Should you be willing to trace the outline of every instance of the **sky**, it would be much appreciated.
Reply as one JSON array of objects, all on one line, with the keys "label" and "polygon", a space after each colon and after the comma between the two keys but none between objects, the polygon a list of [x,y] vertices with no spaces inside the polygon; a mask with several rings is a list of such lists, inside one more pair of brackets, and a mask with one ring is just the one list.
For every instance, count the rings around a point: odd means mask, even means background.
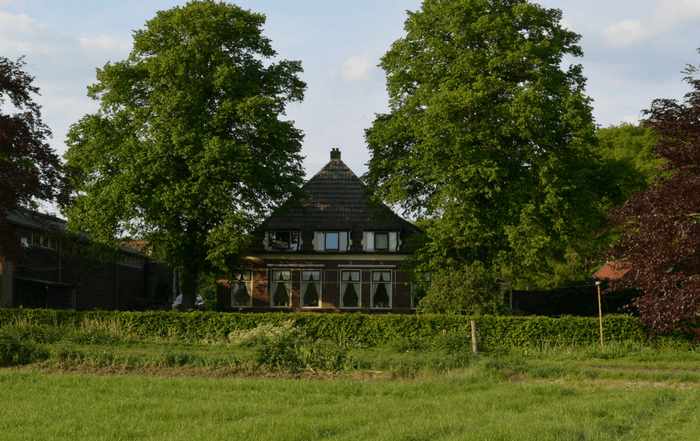
[{"label": "sky", "polygon": [[[279,59],[300,60],[304,71],[300,76],[307,84],[304,102],[288,106],[286,117],[305,133],[302,152],[308,179],[328,162],[331,148],[340,148],[344,162],[359,176],[366,172],[369,152],[364,141],[364,130],[370,126],[375,115],[389,111],[384,72],[376,65],[392,43],[406,34],[403,27],[408,11],[419,11],[422,2],[418,0],[238,0],[234,4],[266,16],[263,34],[270,39]],[[542,0],[537,3],[547,8],[559,8],[563,14],[562,25],[580,35],[584,57],[565,59],[564,64],[581,64],[588,80],[586,94],[593,99],[593,112],[597,124],[606,127],[624,122],[636,123],[655,98],[681,99],[689,89],[682,79],[686,64],[700,64],[700,0]],[[66,151],[65,139],[69,127],[85,115],[96,112],[100,104],[86,96],[87,87],[95,82],[96,68],[127,58],[132,46],[132,31],[140,29],[159,11],[185,5],[185,0],[0,0],[0,55],[13,60],[25,55],[25,70],[34,77],[41,94],[34,99],[42,106],[43,121],[54,133],[49,145],[61,155]]]}]

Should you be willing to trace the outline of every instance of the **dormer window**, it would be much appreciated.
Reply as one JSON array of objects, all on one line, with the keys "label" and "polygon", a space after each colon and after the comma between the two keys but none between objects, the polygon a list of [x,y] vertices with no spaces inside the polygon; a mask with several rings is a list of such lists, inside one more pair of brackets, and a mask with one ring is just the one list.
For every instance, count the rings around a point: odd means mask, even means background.
[{"label": "dormer window", "polygon": [[328,250],[338,250],[339,248],[339,233],[337,232],[329,232],[325,234],[325,249]]},{"label": "dormer window", "polygon": [[295,231],[272,231],[267,233],[267,249],[271,250],[290,251],[296,251],[299,247],[299,232]]},{"label": "dormer window", "polygon": [[365,232],[363,242],[364,250],[371,252],[394,252],[398,251],[399,247],[398,232],[388,231],[390,232],[383,232]]},{"label": "dormer window", "polygon": [[20,242],[23,247],[28,247],[33,245],[33,234],[31,231],[21,230],[19,234],[20,238]]},{"label": "dormer window", "polygon": [[40,235],[35,235],[34,240],[34,245],[42,248],[46,248],[54,250],[58,250],[58,238],[54,237],[44,234],[38,234]]},{"label": "dormer window", "polygon": [[315,232],[315,233],[315,238],[314,242],[316,251],[331,251],[346,252],[348,249],[348,231],[335,231]]},{"label": "dormer window", "polygon": [[379,232],[374,234],[374,250],[389,250],[389,233],[385,232]]}]

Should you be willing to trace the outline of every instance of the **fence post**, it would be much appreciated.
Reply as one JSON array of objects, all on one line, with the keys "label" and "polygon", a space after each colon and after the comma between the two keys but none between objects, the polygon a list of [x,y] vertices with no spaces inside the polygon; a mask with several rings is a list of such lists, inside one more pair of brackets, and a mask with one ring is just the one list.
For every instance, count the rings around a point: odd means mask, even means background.
[{"label": "fence post", "polygon": [[600,331],[600,335],[601,347],[603,347],[604,346],[603,333],[602,314],[601,297],[601,291],[600,287],[601,281],[596,281],[595,283],[597,286],[598,295],[599,317]]},{"label": "fence post", "polygon": [[472,350],[474,355],[478,355],[477,333],[476,330],[476,320],[471,320],[471,332],[472,346]]}]

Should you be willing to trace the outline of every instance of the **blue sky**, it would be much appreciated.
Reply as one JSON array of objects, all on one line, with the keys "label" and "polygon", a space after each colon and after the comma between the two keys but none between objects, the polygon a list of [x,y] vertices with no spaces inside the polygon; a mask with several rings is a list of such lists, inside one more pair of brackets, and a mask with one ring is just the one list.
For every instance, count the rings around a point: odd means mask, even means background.
[{"label": "blue sky", "polygon": [[[308,86],[304,102],[292,105],[287,114],[305,134],[303,151],[307,175],[312,177],[328,160],[331,147],[340,148],[345,162],[359,175],[365,172],[369,154],[363,139],[364,130],[370,126],[375,114],[388,111],[384,72],[376,64],[393,42],[404,35],[403,25],[407,10],[415,11],[420,8],[420,0],[321,0],[238,0],[236,5],[267,15],[264,31],[281,59],[301,60],[305,72],[301,76]],[[582,35],[580,43],[585,57],[565,61],[582,64],[588,80],[586,93],[592,97],[596,122],[604,127],[624,121],[635,123],[654,98],[681,98],[688,89],[681,81],[686,63],[700,64],[696,50],[700,45],[700,0],[541,0],[540,5],[562,9],[564,26]],[[65,135],[70,125],[98,108],[98,103],[86,97],[86,87],[95,81],[95,69],[127,57],[131,48],[132,31],[143,27],[158,12],[187,2],[170,0],[86,1],[53,0],[0,0],[0,55],[13,59],[25,54],[26,68],[42,91],[36,101],[42,105],[44,122],[53,130],[52,147],[62,155],[65,151]]]}]

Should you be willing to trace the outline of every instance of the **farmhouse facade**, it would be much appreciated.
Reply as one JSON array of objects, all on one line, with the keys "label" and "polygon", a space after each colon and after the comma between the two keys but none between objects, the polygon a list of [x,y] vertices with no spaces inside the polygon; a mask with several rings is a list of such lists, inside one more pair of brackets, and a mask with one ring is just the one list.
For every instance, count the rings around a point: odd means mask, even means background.
[{"label": "farmhouse facade", "polygon": [[377,313],[386,312],[409,313],[416,307],[408,274],[400,268],[404,260],[412,251],[409,245],[409,238],[423,233],[420,229],[397,215],[384,205],[372,206],[365,197],[366,187],[341,159],[341,151],[333,148],[330,161],[303,186],[307,193],[303,208],[293,207],[283,215],[269,217],[255,232],[245,267],[234,271],[229,279],[219,281],[217,299],[220,307],[233,310],[264,311],[354,312]]},{"label": "farmhouse facade", "polygon": [[172,279],[165,266],[152,261],[138,251],[123,247],[114,258],[100,260],[99,254],[90,249],[88,237],[71,237],[65,233],[66,221],[56,217],[42,214],[31,210],[21,209],[7,216],[11,226],[15,229],[24,248],[26,257],[20,264],[13,265],[5,263],[0,270],[0,307],[12,308],[16,307],[85,310],[99,309],[113,310],[157,309],[166,307],[172,294]]}]

